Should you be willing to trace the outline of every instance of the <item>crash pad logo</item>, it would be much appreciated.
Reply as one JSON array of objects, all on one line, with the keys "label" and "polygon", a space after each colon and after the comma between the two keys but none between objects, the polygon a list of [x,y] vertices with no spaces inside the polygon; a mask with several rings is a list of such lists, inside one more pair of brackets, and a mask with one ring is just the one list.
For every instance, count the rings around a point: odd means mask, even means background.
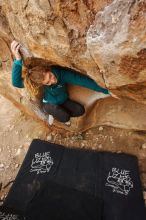
[{"label": "crash pad logo", "polygon": [[35,154],[35,158],[32,159],[31,168],[30,172],[36,172],[38,174],[46,173],[50,171],[51,168],[54,163],[50,155],[50,152],[45,152],[43,153],[37,153]]},{"label": "crash pad logo", "polygon": [[0,211],[0,220],[19,220],[19,219],[17,215],[9,214],[4,213]]},{"label": "crash pad logo", "polygon": [[131,188],[133,188],[133,183],[130,176],[130,171],[126,170],[121,170],[116,168],[112,168],[112,171],[108,173],[107,181],[105,185],[110,187],[113,188],[113,192],[119,193],[121,194],[128,195],[129,191],[130,193]]}]

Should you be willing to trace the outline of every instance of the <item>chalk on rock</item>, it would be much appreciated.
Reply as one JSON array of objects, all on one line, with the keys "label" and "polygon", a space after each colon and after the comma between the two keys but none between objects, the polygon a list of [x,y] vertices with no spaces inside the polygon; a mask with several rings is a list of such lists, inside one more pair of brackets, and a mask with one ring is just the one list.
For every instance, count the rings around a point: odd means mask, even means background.
[{"label": "chalk on rock", "polygon": [[101,125],[99,128],[99,131],[102,131],[103,129],[103,127]]},{"label": "chalk on rock", "polygon": [[99,144],[98,147],[100,150],[102,148],[102,144]]},{"label": "chalk on rock", "polygon": [[17,156],[21,153],[21,149],[18,149],[15,155]]},{"label": "chalk on rock", "polygon": [[143,144],[142,145],[142,149],[146,149],[146,143],[145,143]]},{"label": "chalk on rock", "polygon": [[0,168],[4,168],[4,164],[0,164]]},{"label": "chalk on rock", "polygon": [[71,124],[71,122],[69,121],[64,123],[66,124],[64,125],[70,126]]},{"label": "chalk on rock", "polygon": [[47,141],[51,141],[52,139],[52,135],[51,134],[47,136]]},{"label": "chalk on rock", "polygon": [[15,168],[18,168],[19,166],[19,164],[17,164],[16,163]]},{"label": "chalk on rock", "polygon": [[54,117],[51,115],[49,115],[48,118],[48,124],[51,126],[52,125],[54,121]]}]

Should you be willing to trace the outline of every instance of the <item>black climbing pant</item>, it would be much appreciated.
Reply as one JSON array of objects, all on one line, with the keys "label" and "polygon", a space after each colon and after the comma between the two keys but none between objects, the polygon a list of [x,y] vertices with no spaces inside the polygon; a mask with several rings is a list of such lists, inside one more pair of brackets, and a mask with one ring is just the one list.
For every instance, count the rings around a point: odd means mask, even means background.
[{"label": "black climbing pant", "polygon": [[77,102],[70,99],[67,99],[63,104],[59,105],[48,104],[43,103],[43,107],[42,107],[44,111],[45,112],[52,115],[55,119],[61,122],[66,122],[70,120],[70,117],[78,117],[84,114],[85,112],[84,106]]},{"label": "black climbing pant", "polygon": [[146,220],[146,212],[143,199],[138,169],[137,157],[121,153],[116,153],[102,152],[98,153],[94,151],[89,151],[73,149],[69,149],[59,145],[39,140],[33,140],[28,152],[12,187],[4,203],[3,210],[12,209],[26,216],[26,220],[40,220],[44,219],[63,220],[77,220],[81,219],[88,220],[142,220]]}]

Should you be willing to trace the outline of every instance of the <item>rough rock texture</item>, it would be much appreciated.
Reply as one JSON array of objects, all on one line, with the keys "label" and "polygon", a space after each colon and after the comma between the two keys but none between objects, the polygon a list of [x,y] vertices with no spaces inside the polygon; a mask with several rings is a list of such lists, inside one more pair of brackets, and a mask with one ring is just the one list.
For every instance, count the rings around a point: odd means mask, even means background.
[{"label": "rough rock texture", "polygon": [[[98,100],[98,94],[85,89],[79,90],[74,87],[70,89],[72,97],[86,104],[87,110],[87,114],[79,119],[73,119],[70,127],[64,126],[68,130],[84,130],[95,125],[104,124],[118,127],[142,130],[146,130],[146,39],[146,1],[144,0],[83,0],[78,1],[76,0],[25,0],[21,1],[17,0],[0,0],[0,62],[1,68],[0,93],[11,100],[15,104],[35,117],[36,112],[42,120],[47,118],[36,108],[33,113],[34,104],[30,105],[30,101],[25,92],[21,90],[15,89],[10,85],[10,69],[12,60],[12,56],[10,52],[10,42],[15,39],[21,42],[27,49],[22,51],[24,55],[25,64],[47,63],[60,65],[72,68],[87,74],[102,86],[106,87],[119,96],[121,100],[116,100],[109,98]],[[62,126],[60,123],[56,123],[57,126]]]}]

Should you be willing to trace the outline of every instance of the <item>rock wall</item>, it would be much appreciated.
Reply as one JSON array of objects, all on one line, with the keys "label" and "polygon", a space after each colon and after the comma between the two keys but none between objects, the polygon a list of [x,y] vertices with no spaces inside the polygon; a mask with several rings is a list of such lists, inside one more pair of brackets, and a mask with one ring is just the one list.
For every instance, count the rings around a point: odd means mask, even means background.
[{"label": "rock wall", "polygon": [[22,50],[24,58],[25,64],[47,63],[56,64],[74,69],[88,75],[102,86],[107,88],[120,97],[120,101],[112,98],[99,99],[100,95],[86,89],[80,89],[76,87],[71,87],[70,90],[71,97],[84,103],[87,109],[86,115],[77,119],[72,119],[71,128],[56,122],[56,126],[60,126],[66,129],[80,131],[101,124],[105,124],[118,127],[135,129],[140,130],[146,130],[146,46],[146,0],[84,0],[25,0],[21,1],[17,0],[0,0],[0,82],[0,93],[11,100],[13,102],[33,116],[45,120],[47,118],[35,105],[31,103],[25,91],[18,89],[12,88],[10,80],[10,71],[12,63],[12,56],[10,50],[10,42],[15,39],[21,42],[28,50]]}]

